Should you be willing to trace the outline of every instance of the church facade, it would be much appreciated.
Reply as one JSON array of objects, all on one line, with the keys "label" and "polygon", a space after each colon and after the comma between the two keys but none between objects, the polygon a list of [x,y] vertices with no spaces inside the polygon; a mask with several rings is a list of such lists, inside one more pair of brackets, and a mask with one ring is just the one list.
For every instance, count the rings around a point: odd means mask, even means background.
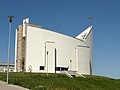
[{"label": "church facade", "polygon": [[79,73],[80,74],[88,74],[88,75],[92,74],[92,32],[92,26],[90,26],[77,36],[75,37],[73,37],[59,33],[43,28],[40,26],[39,26],[32,24],[29,23],[29,19],[24,19],[23,21],[23,25],[19,25],[19,27],[16,31],[15,50],[15,72],[23,72],[21,71],[28,72],[33,72],[52,73],[59,73],[62,71],[75,71]]}]

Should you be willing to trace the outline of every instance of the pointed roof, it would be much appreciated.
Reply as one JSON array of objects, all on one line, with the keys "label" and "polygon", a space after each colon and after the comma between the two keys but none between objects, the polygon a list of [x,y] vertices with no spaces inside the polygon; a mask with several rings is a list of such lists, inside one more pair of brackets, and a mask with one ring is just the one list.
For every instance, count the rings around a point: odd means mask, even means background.
[{"label": "pointed roof", "polygon": [[77,36],[75,38],[85,41],[92,29],[92,26],[90,26],[81,33]]}]

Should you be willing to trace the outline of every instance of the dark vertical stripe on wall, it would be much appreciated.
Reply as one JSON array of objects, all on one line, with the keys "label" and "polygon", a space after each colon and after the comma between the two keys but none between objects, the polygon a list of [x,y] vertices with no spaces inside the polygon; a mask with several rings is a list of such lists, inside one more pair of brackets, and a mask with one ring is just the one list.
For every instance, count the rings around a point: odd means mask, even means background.
[{"label": "dark vertical stripe on wall", "polygon": [[91,61],[89,61],[90,63],[89,62],[90,66],[90,75],[92,75],[92,66]]},{"label": "dark vertical stripe on wall", "polygon": [[56,69],[57,57],[57,51],[55,47],[55,72],[56,74]]}]

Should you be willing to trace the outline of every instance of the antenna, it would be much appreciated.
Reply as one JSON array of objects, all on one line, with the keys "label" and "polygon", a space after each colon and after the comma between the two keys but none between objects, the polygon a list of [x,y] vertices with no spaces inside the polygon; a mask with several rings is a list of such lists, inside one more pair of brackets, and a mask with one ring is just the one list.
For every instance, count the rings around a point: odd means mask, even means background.
[{"label": "antenna", "polygon": [[92,21],[93,17],[91,16],[87,19],[90,19],[90,24],[92,27]]}]

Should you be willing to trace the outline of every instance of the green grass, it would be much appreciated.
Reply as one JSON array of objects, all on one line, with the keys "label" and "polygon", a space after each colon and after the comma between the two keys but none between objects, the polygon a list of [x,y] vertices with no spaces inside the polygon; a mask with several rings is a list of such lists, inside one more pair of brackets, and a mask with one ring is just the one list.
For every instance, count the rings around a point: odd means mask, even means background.
[{"label": "green grass", "polygon": [[[120,80],[110,78],[99,76],[92,76],[94,75],[90,76],[84,76],[87,78],[77,77],[73,78],[69,78],[65,75],[61,74],[49,74],[48,78],[46,75],[47,74],[33,73],[10,73],[10,76],[9,83],[17,85],[28,88],[34,90],[120,90]],[[0,73],[0,80],[6,81],[6,73]]]}]

